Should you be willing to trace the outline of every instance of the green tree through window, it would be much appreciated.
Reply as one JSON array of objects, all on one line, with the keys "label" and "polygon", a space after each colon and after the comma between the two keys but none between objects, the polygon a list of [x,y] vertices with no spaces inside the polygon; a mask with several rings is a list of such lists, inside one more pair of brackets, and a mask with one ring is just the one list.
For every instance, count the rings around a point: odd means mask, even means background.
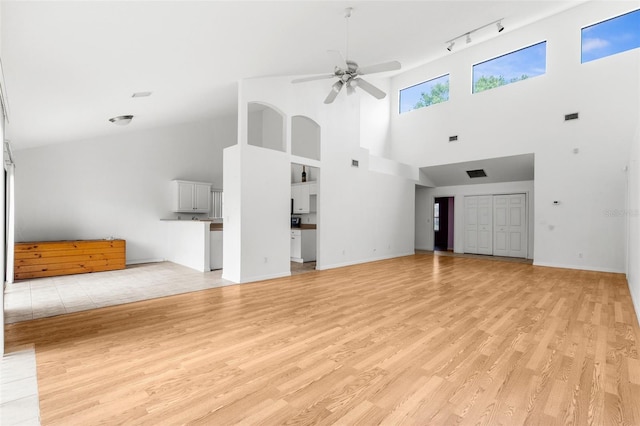
[{"label": "green tree through window", "polygon": [[447,101],[449,98],[449,75],[446,74],[441,76],[400,90],[399,95],[399,112],[403,113],[428,106]]},{"label": "green tree through window", "polygon": [[546,42],[542,42],[517,50],[477,64],[473,66],[473,93],[477,93],[520,81],[532,78],[546,73]]},{"label": "green tree through window", "polygon": [[420,100],[414,105],[413,109],[416,109],[432,105],[438,103],[443,102],[449,99],[449,82],[448,80],[444,83],[438,83],[431,87],[431,90],[428,92],[420,92]]},{"label": "green tree through window", "polygon": [[486,90],[491,89],[511,83],[527,79],[528,75],[524,74],[519,77],[514,77],[508,80],[502,75],[498,76],[481,76],[474,84],[474,93],[480,92]]}]

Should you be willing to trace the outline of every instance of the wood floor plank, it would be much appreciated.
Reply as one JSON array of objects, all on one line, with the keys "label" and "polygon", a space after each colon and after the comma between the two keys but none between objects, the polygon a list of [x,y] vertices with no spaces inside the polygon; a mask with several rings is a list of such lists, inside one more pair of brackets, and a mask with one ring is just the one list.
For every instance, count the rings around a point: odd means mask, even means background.
[{"label": "wood floor plank", "polygon": [[35,344],[42,424],[337,424],[341,425],[364,424],[640,424],[640,332],[625,278],[617,274],[547,268],[518,263],[422,254],[250,284],[214,289],[8,325],[5,329],[7,352],[26,344]]}]

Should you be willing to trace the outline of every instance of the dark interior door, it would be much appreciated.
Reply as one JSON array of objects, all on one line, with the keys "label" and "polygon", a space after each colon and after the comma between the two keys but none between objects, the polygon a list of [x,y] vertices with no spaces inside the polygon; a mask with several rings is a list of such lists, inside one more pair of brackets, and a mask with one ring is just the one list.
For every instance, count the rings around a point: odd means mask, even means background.
[{"label": "dark interior door", "polygon": [[434,250],[442,250],[446,251],[448,248],[448,210],[449,202],[447,196],[442,198],[435,198],[434,203]]}]

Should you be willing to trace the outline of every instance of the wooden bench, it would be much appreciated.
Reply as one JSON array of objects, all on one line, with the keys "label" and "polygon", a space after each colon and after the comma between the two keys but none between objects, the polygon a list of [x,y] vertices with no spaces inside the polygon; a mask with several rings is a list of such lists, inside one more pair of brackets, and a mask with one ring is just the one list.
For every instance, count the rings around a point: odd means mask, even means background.
[{"label": "wooden bench", "polygon": [[14,279],[16,280],[105,271],[124,269],[126,256],[126,240],[79,240],[77,241],[26,242],[15,243],[14,270]]}]

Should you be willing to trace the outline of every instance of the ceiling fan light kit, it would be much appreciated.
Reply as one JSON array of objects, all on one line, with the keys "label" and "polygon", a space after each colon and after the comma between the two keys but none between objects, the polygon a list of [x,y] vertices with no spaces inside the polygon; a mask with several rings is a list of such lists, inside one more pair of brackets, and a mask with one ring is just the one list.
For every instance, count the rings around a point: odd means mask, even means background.
[{"label": "ceiling fan light kit", "polygon": [[345,19],[347,20],[346,41],[346,50],[347,60],[342,56],[340,52],[333,50],[328,51],[335,65],[333,74],[326,74],[295,79],[291,83],[300,83],[324,79],[337,78],[324,102],[326,104],[332,103],[336,98],[344,86],[346,86],[347,95],[353,94],[358,87],[378,99],[383,99],[387,94],[359,76],[382,72],[400,70],[401,64],[397,61],[391,61],[363,67],[361,67],[354,61],[349,59],[348,38],[348,21],[352,14],[353,8],[345,8]]}]

